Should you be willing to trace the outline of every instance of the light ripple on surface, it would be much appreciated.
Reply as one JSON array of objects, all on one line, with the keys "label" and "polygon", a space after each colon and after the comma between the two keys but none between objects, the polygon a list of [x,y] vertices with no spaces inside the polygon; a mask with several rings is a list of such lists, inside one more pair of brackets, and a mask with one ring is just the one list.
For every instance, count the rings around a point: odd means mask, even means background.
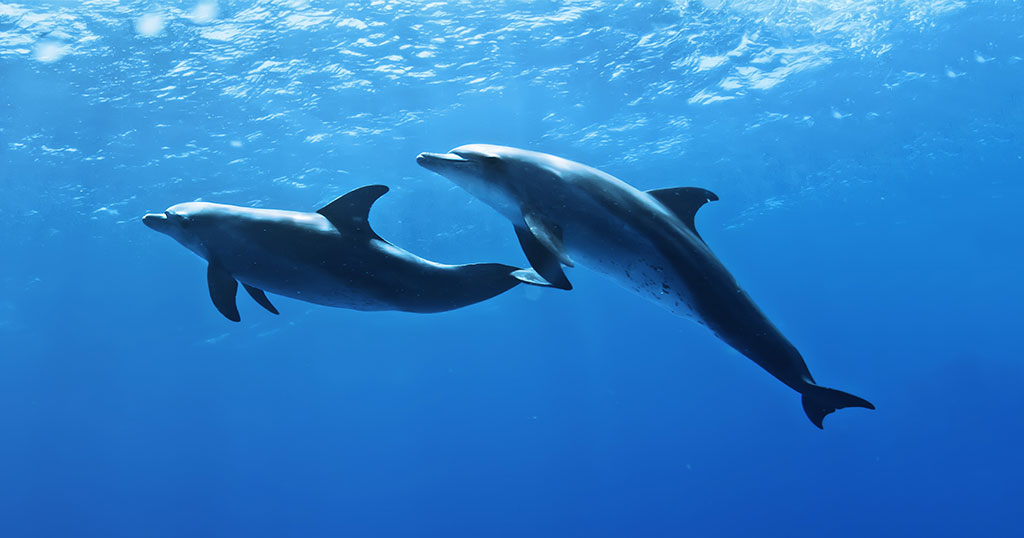
[{"label": "light ripple on surface", "polygon": [[[570,1],[559,4],[512,3],[499,7],[477,2],[249,2],[216,4],[220,8],[197,15],[197,2],[159,9],[160,28],[144,39],[131,32],[133,22],[150,14],[150,5],[95,0],[78,4],[32,5],[0,2],[0,53],[7,67],[60,84],[63,102],[78,116],[99,110],[107,120],[69,124],[67,133],[2,124],[10,150],[40,158],[114,162],[128,171],[102,188],[132,188],[132,174],[178,176],[170,161],[204,159],[216,164],[210,178],[188,178],[192,183],[217,180],[256,190],[259,177],[290,177],[281,185],[338,188],[328,171],[351,163],[354,174],[372,178],[378,167],[358,158],[367,147],[409,159],[435,136],[457,143],[466,136],[500,138],[523,145],[548,143],[611,162],[637,163],[644,154],[679,158],[700,142],[693,129],[709,129],[717,106],[745,107],[771,93],[791,91],[802,76],[842,61],[866,61],[891,54],[908,32],[924,32],[967,4],[959,1],[644,2],[629,6],[610,2]],[[815,120],[797,105],[792,111],[755,111],[735,127],[738,132],[751,132],[785,122],[802,125]],[[902,69],[889,76],[884,86],[891,90],[918,80],[959,79],[969,71],[951,60],[939,73]],[[289,164],[308,146],[322,148],[325,167],[299,182]],[[239,145],[194,130],[195,125],[218,125]],[[445,122],[453,118],[475,125],[468,134],[445,132]],[[994,62],[991,51],[967,51],[973,67]],[[851,119],[847,106],[831,103],[823,107],[833,119]],[[79,146],[71,141],[85,137],[91,142]]]}]

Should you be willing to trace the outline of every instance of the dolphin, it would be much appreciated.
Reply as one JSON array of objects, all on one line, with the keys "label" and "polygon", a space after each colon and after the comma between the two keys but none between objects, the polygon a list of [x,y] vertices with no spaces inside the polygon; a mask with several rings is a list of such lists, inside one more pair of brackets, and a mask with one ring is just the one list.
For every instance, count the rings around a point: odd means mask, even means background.
[{"label": "dolphin", "polygon": [[510,219],[526,256],[534,269],[554,287],[568,290],[572,287],[561,266],[573,267],[576,261],[614,278],[624,286],[679,315],[692,317],[709,328],[721,339],[802,395],[803,410],[815,426],[822,429],[824,417],[840,408],[853,407],[875,408],[868,400],[816,384],[799,352],[759,309],[698,234],[694,224],[695,212],[707,202],[719,199],[709,190],[691,187],[660,189],[643,192],[600,170],[556,156],[504,146],[473,144],[456,148],[447,153],[421,153],[416,160],[421,166],[444,176]]},{"label": "dolphin", "polygon": [[251,208],[203,202],[178,203],[161,214],[146,214],[142,220],[145,225],[169,236],[208,261],[207,277],[210,296],[217,310],[231,321],[241,321],[235,300],[239,281],[255,301],[273,314],[279,314],[264,292],[269,292],[321,305],[367,311],[392,310],[423,313],[443,312],[470,305],[498,295],[521,283],[547,285],[533,270],[492,263],[446,265],[426,260],[397,247],[378,236],[369,226],[368,215],[372,204],[390,189],[382,185],[370,185],[353,190],[313,213]]}]

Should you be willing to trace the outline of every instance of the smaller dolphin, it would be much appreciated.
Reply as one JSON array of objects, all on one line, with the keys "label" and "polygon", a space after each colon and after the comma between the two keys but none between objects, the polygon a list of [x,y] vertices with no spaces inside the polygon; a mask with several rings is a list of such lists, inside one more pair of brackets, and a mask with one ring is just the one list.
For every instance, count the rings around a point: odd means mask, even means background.
[{"label": "smaller dolphin", "polygon": [[524,252],[534,269],[555,288],[572,289],[561,265],[574,266],[574,259],[616,279],[620,284],[680,315],[694,317],[720,338],[801,395],[804,411],[813,424],[822,429],[824,417],[838,409],[852,407],[875,408],[871,403],[857,396],[816,384],[799,352],[758,308],[697,233],[693,220],[700,206],[719,197],[705,189],[688,187],[661,189],[643,192],[600,170],[556,156],[504,146],[473,144],[458,147],[445,154],[422,153],[416,158],[419,165],[446,177],[511,220]]},{"label": "smaller dolphin", "polygon": [[521,283],[543,286],[548,285],[533,271],[495,263],[444,265],[421,258],[391,244],[374,233],[368,222],[368,214],[373,203],[390,189],[382,185],[368,185],[349,192],[314,213],[261,209],[201,202],[176,204],[161,214],[146,214],[142,220],[145,225],[171,237],[209,262],[207,273],[209,292],[215,306],[228,320],[241,321],[235,300],[239,279],[252,298],[271,313],[279,314],[266,296],[265,291],[317,304],[366,311],[391,310],[425,313],[448,311],[470,305],[498,295]]}]

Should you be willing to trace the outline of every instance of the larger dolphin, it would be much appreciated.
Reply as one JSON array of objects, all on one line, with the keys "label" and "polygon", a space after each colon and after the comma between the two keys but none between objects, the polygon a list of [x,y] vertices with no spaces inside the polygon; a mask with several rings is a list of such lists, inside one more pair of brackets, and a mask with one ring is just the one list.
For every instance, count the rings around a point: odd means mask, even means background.
[{"label": "larger dolphin", "polygon": [[686,187],[643,192],[600,170],[552,155],[503,146],[474,144],[461,146],[443,154],[423,153],[416,158],[420,165],[446,177],[511,220],[527,258],[538,273],[557,288],[572,289],[561,265],[573,266],[575,260],[617,279],[621,284],[680,315],[693,316],[716,335],[802,395],[803,408],[809,419],[821,429],[824,417],[839,408],[860,407],[875,409],[871,403],[854,395],[817,385],[799,352],[766,317],[707,246],[694,227],[694,215],[702,205],[719,197],[705,189]]},{"label": "larger dolphin", "polygon": [[266,296],[265,291],[317,304],[361,310],[393,310],[428,313],[452,310],[491,298],[521,283],[547,285],[534,271],[493,263],[446,265],[420,258],[382,239],[369,227],[368,214],[373,203],[389,190],[385,185],[369,185],[349,192],[314,213],[250,208],[202,202],[176,204],[163,213],[145,215],[142,222],[154,230],[167,234],[209,262],[207,273],[209,291],[215,307],[231,321],[240,321],[235,299],[239,280],[254,300],[274,314],[279,313]]}]

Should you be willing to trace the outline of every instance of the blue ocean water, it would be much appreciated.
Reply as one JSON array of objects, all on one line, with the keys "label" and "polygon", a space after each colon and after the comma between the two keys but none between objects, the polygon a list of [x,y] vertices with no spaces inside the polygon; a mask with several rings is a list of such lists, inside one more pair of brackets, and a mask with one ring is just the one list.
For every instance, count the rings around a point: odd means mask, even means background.
[{"label": "blue ocean water", "polygon": [[[1024,8],[1019,1],[899,0],[548,2],[113,1],[0,2],[0,536],[588,536],[1019,536],[1024,493],[1021,313],[1024,233],[1019,221],[1024,191]],[[688,185],[709,188],[722,198],[699,212],[696,227],[742,285],[799,349],[819,382],[866,397],[878,410],[839,410],[820,431],[808,422],[794,393],[695,323],[676,317],[582,266],[568,271],[574,292],[519,287],[488,302],[437,315],[340,310],[273,296],[277,317],[240,295],[241,324],[229,323],[209,304],[203,260],[141,224],[140,216],[191,199],[310,212],[357,186],[382,182],[392,188],[369,216],[376,232],[399,246],[436,261],[526,263],[507,220],[448,181],[415,165],[415,155],[476,142],[526,147],[593,165],[643,189]]]}]

